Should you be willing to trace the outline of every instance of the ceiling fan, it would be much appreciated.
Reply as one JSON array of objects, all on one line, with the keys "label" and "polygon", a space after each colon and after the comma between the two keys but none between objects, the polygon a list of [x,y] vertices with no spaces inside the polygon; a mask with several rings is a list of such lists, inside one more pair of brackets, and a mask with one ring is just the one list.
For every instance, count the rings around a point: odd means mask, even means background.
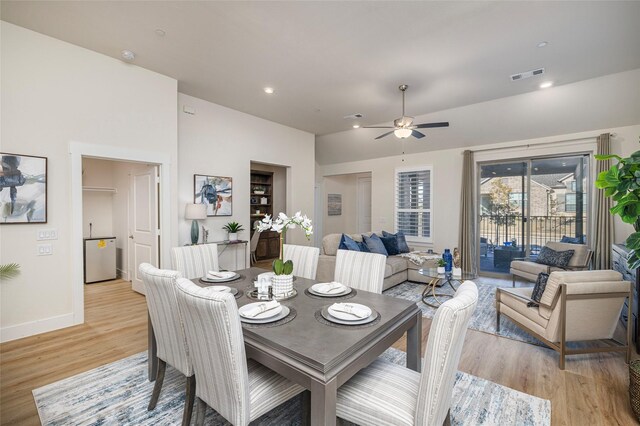
[{"label": "ceiling fan", "polygon": [[373,128],[394,129],[375,138],[377,140],[394,133],[396,137],[403,139],[412,136],[419,139],[425,137],[425,135],[415,129],[429,128],[448,127],[450,123],[446,122],[425,123],[413,125],[414,117],[405,116],[405,92],[409,85],[404,84],[399,86],[399,89],[402,93],[402,116],[394,121],[394,126],[363,126],[363,128]]}]

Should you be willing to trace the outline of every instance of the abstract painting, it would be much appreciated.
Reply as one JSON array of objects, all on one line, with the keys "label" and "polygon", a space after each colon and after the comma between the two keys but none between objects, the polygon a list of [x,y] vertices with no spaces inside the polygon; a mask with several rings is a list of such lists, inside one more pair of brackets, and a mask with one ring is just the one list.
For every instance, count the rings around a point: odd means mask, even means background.
[{"label": "abstract painting", "polygon": [[342,194],[328,194],[328,216],[334,216],[341,215],[342,211]]},{"label": "abstract painting", "polygon": [[1,164],[0,177],[0,224],[47,223],[47,158],[25,155],[0,153]]},{"label": "abstract painting", "polygon": [[200,175],[195,174],[194,177],[194,203],[201,203],[207,205],[207,216],[232,216],[232,177],[227,177]]}]

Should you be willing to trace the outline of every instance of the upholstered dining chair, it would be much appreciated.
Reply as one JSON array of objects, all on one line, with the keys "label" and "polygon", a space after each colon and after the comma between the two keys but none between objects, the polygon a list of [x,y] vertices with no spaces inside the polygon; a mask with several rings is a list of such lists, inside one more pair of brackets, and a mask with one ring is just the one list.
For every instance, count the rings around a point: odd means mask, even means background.
[{"label": "upholstered dining chair", "polygon": [[337,402],[337,417],[359,425],[393,426],[408,425],[433,426],[450,424],[450,410],[453,388],[469,320],[477,305],[478,293],[476,285],[470,281],[465,281],[458,289],[453,298],[446,301],[438,308],[432,322],[422,365],[422,374],[379,358],[367,367],[361,370],[338,389]]},{"label": "upholstered dining chair", "polygon": [[315,280],[320,252],[319,248],[314,247],[284,244],[283,249],[283,254],[284,260],[292,260],[293,264],[293,275]]},{"label": "upholstered dining chair", "polygon": [[195,396],[195,376],[186,341],[183,325],[183,321],[178,309],[176,294],[176,281],[180,276],[180,272],[158,269],[147,263],[142,263],[139,267],[146,293],[146,299],[149,315],[154,331],[156,340],[158,364],[158,369],[153,391],[148,410],[153,410],[158,402],[164,379],[167,363],[172,366],[186,376],[186,393],[182,424],[184,426],[190,424]]},{"label": "upholstered dining chair", "polygon": [[575,251],[566,268],[561,268],[539,263],[523,258],[513,260],[510,264],[510,272],[512,275],[512,286],[515,287],[516,276],[532,282],[536,282],[539,273],[550,273],[555,271],[572,270],[584,270],[588,269],[593,252],[589,247],[583,244],[577,244],[548,241],[545,246],[557,252],[571,250]]},{"label": "upholstered dining chair", "polygon": [[242,328],[235,298],[229,293],[217,292],[205,287],[199,287],[188,279],[177,279],[178,306],[184,317],[187,342],[191,351],[197,381],[196,392],[197,411],[196,416],[196,425],[202,425],[207,405],[211,407],[233,425],[240,426],[247,425],[252,421],[305,390],[303,388],[255,361],[246,358]]},{"label": "upholstered dining chair", "polygon": [[256,253],[257,248],[261,233],[261,232],[256,229],[255,229],[253,234],[250,240],[250,261],[252,265],[257,262]]},{"label": "upholstered dining chair", "polygon": [[217,244],[202,244],[179,247],[174,247],[171,252],[172,268],[180,272],[183,277],[190,279],[204,277],[209,270],[219,271]]},{"label": "upholstered dining chair", "polygon": [[337,250],[336,261],[334,276],[334,281],[339,282],[350,287],[380,294],[382,293],[386,262],[386,256],[375,253],[370,253],[347,250]]}]

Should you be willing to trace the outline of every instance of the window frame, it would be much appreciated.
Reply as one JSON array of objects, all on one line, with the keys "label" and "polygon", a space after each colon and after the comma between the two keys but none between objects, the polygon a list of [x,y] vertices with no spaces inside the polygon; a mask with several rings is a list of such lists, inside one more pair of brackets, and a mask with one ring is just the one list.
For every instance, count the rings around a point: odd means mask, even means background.
[{"label": "window frame", "polygon": [[[396,233],[400,230],[398,220],[398,213],[405,212],[429,213],[429,229],[430,233],[429,237],[405,235],[406,240],[409,242],[429,244],[434,242],[434,215],[433,211],[434,199],[434,174],[433,165],[421,165],[419,166],[396,167],[394,171],[394,225]],[[407,172],[423,172],[425,171],[429,171],[429,202],[429,208],[425,209],[399,209],[399,199],[398,188],[399,174]]]}]

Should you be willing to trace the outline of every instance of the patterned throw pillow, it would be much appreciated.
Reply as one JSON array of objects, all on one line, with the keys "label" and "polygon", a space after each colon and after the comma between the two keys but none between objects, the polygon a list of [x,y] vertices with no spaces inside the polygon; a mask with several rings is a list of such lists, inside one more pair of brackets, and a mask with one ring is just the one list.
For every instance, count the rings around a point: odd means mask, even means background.
[{"label": "patterned throw pillow", "polygon": [[397,238],[395,236],[391,236],[389,237],[380,237],[389,256],[393,256],[399,254],[400,252],[398,246]]},{"label": "patterned throw pillow", "polygon": [[346,234],[342,234],[341,240],[339,245],[339,249],[346,250],[357,251],[361,251],[359,246],[358,243],[347,235]]},{"label": "patterned throw pillow", "polygon": [[396,234],[392,234],[385,231],[382,231],[383,237],[396,237],[398,249],[400,253],[409,253],[410,249],[407,243],[405,236],[402,231],[398,231]]},{"label": "patterned throw pillow", "polygon": [[[530,299],[534,300],[536,302],[540,302],[542,296],[545,290],[549,275],[550,274],[544,273],[539,273]],[[528,307],[538,307],[539,303],[529,302],[527,304]]]},{"label": "patterned throw pillow", "polygon": [[375,253],[382,254],[388,257],[388,253],[381,239],[376,234],[372,234],[370,237],[365,235],[362,236],[364,241],[368,248],[370,252]]},{"label": "patterned throw pillow", "polygon": [[574,250],[556,251],[550,248],[545,246],[541,250],[535,262],[541,264],[563,268],[566,268],[568,265],[575,252]]}]

